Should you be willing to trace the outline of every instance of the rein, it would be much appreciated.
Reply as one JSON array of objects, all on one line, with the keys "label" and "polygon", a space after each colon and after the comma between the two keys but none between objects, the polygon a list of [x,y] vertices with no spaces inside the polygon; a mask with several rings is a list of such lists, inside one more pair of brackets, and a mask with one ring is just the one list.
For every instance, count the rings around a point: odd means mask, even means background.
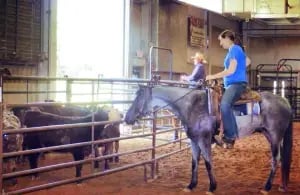
[{"label": "rein", "polygon": [[[166,104],[166,105],[158,107],[158,108],[151,112],[154,113],[158,111],[163,109],[164,108],[168,107],[168,106],[177,102],[182,99],[186,96],[193,92],[194,91],[198,89],[190,89],[192,90],[188,92],[182,96],[178,98],[172,102]],[[151,89],[152,91],[152,88]]]},{"label": "rein", "polygon": [[[186,96],[193,92],[194,90],[198,90],[197,88],[193,88],[193,89],[185,94],[174,101],[166,104],[167,105],[161,106],[152,111],[151,113],[154,113],[167,107],[170,105],[175,103],[182,99]],[[207,83],[206,81],[202,80],[201,81],[198,85],[199,86],[201,86],[205,88],[210,88],[214,90],[215,91],[217,91],[215,87]],[[208,91],[208,106],[210,107],[211,102],[210,98],[211,94],[210,95],[210,90],[206,90]],[[211,108],[208,108],[209,112],[210,115],[211,113]],[[150,85],[151,90],[151,92],[154,85]],[[215,80],[215,84],[216,86],[216,82]]]}]

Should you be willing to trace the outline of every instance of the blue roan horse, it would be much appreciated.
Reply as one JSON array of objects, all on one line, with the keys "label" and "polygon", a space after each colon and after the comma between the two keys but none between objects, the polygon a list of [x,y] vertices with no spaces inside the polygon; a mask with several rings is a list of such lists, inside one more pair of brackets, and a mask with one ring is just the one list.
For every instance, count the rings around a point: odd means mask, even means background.
[{"label": "blue roan horse", "polygon": [[[216,131],[216,117],[209,115],[208,108],[208,100],[206,90],[200,90],[166,86],[156,86],[152,87],[146,86],[140,86],[133,103],[127,113],[124,121],[129,124],[133,124],[136,120],[152,111],[154,107],[168,107],[180,118],[187,134],[191,141],[192,157],[192,174],[190,183],[185,190],[191,190],[195,188],[198,182],[198,165],[201,154],[204,160],[210,182],[209,193],[213,193],[216,189],[217,185],[212,168],[212,162],[211,149],[212,137]],[[280,189],[286,191],[289,178],[291,160],[292,144],[292,113],[291,108],[287,100],[269,92],[261,92],[262,101],[260,102],[261,110],[261,114],[252,118],[249,115],[236,117],[239,129],[239,136],[244,137],[250,135],[255,132],[260,132],[265,136],[270,144],[272,157],[271,168],[269,176],[262,192],[263,193],[270,191],[276,171],[278,161],[281,160],[282,182]]]}]

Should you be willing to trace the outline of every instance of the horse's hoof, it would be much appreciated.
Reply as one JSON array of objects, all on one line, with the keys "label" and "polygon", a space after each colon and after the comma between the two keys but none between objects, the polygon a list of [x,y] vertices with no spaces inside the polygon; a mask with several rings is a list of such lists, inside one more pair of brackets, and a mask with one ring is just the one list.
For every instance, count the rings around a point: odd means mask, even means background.
[{"label": "horse's hoof", "polygon": [[215,146],[218,144],[214,143],[212,144],[211,145],[212,150],[213,149],[217,147]]},{"label": "horse's hoof", "polygon": [[287,191],[284,187],[280,186],[279,185],[278,191],[281,192],[287,192]]},{"label": "horse's hoof", "polygon": [[264,195],[268,195],[269,192],[265,190],[261,190],[260,192]]},{"label": "horse's hoof", "polygon": [[214,193],[212,192],[207,191],[206,194],[207,195],[214,195]]},{"label": "horse's hoof", "polygon": [[187,192],[188,193],[192,192],[192,190],[188,188],[184,188],[183,191],[183,192]]}]

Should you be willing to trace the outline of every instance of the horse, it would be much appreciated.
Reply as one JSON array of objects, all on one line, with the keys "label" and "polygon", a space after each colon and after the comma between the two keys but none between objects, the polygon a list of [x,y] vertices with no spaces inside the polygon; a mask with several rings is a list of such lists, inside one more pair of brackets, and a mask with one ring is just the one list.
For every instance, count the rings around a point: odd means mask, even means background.
[{"label": "horse", "polygon": [[[44,147],[54,146],[66,144],[70,144],[82,142],[86,142],[91,140],[91,126],[86,127],[74,128],[73,129],[55,130],[40,132],[31,132],[25,133],[24,138],[24,145],[29,149],[34,149]],[[82,117],[73,117],[61,116],[53,114],[36,111],[26,111],[24,117],[24,125],[27,127],[36,127],[52,125],[56,125],[77,123],[81,123],[92,122],[92,114]],[[68,149],[62,150],[60,152],[71,152],[75,161],[81,160],[85,159],[84,158],[85,147],[76,147]],[[108,114],[102,110],[98,110],[98,111],[94,113],[94,121],[108,121]],[[40,153],[35,153],[33,154],[29,154],[28,157],[31,170],[38,167],[37,161]],[[105,125],[97,125],[94,129],[95,140],[101,139],[101,135]],[[82,164],[76,166],[76,177],[80,177],[81,175]],[[105,169],[107,169],[108,165],[107,159],[105,162]],[[96,160],[95,167],[98,168],[98,163]],[[96,149],[96,156],[98,156],[97,151]],[[34,175],[36,178],[37,174]]]},{"label": "horse", "polygon": [[[167,107],[173,110],[173,111],[181,121],[187,135],[191,141],[192,159],[192,173],[190,182],[184,191],[191,191],[197,186],[198,180],[198,163],[200,159],[200,154],[204,159],[206,168],[210,182],[208,191],[207,193],[211,194],[217,189],[217,183],[213,172],[211,148],[212,141],[218,125],[217,117],[210,115],[209,108],[207,91],[205,90],[182,88],[174,86],[140,86],[136,93],[136,96],[125,117],[125,122],[132,125],[137,119],[150,113],[153,108],[163,108]],[[292,111],[289,103],[286,99],[273,94],[269,92],[260,92],[261,100],[260,104],[261,108],[261,114],[254,116],[247,115],[241,116],[236,116],[240,137],[245,137],[250,135],[255,132],[260,132],[266,137],[271,147],[271,169],[265,185],[261,192],[265,193],[271,190],[272,184],[276,171],[280,154],[282,178],[280,190],[287,191],[287,185],[289,181],[289,177],[291,161],[293,121],[292,116]]]}]

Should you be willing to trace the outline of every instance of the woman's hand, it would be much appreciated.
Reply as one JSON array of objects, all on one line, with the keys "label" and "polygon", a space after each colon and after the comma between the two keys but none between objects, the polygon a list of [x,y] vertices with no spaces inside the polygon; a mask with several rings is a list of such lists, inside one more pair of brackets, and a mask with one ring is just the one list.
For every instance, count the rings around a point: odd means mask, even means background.
[{"label": "woman's hand", "polygon": [[212,80],[216,78],[212,75],[207,75],[206,78],[206,80]]}]

